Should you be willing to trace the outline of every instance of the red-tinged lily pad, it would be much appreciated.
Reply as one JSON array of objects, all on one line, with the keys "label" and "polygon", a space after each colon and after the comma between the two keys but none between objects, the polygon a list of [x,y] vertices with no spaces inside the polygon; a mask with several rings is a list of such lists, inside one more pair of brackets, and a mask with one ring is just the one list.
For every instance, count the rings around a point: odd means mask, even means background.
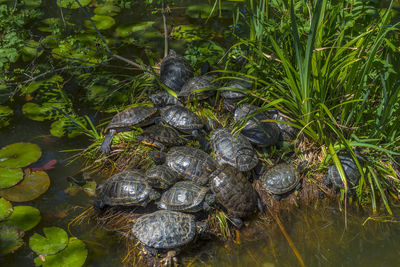
[{"label": "red-tinged lily pad", "polygon": [[39,210],[33,207],[29,206],[15,206],[13,211],[11,215],[8,217],[6,221],[0,222],[0,226],[1,225],[15,226],[24,231],[27,231],[33,228],[39,223],[41,219],[40,212]]},{"label": "red-tinged lily pad", "polygon": [[18,168],[8,168],[0,167],[0,189],[3,189],[12,187],[18,183],[23,179],[23,173],[22,169]]},{"label": "red-tinged lily pad", "polygon": [[7,226],[3,225],[5,226],[0,226],[0,255],[2,255],[7,254],[16,250],[24,244],[23,240],[24,232],[17,228],[18,227],[11,226]]},{"label": "red-tinged lily pad", "polygon": [[23,142],[19,143],[15,143],[2,148],[0,151],[0,167],[14,168],[18,168],[27,166],[37,161],[41,156],[41,151],[39,146],[32,143],[28,143]]},{"label": "red-tinged lily pad", "polygon": [[43,230],[45,237],[36,233],[29,239],[29,245],[33,251],[39,255],[53,255],[57,253],[67,247],[68,241],[68,236],[66,232],[62,229],[57,227],[49,227],[47,228],[43,228]]},{"label": "red-tinged lily pad", "polygon": [[12,214],[13,210],[12,204],[10,202],[3,198],[0,198],[0,221],[2,221],[6,219]]},{"label": "red-tinged lily pad", "polygon": [[50,185],[50,181],[49,177],[46,172],[42,171],[36,171],[31,173],[26,174],[24,180],[20,183],[13,187],[6,189],[0,190],[0,195],[10,201],[17,202],[22,202],[29,201],[35,199],[47,191]]}]

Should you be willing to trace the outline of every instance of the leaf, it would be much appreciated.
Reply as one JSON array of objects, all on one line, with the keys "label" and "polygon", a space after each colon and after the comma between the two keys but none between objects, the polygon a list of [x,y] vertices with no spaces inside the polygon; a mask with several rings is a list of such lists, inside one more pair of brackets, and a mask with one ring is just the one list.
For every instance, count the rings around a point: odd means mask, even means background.
[{"label": "leaf", "polygon": [[14,111],[10,108],[8,106],[4,106],[0,105],[0,128],[5,127],[9,125],[9,122],[10,118],[8,118],[14,114]]},{"label": "leaf", "polygon": [[72,236],[69,240],[68,246],[63,250],[59,253],[55,255],[39,257],[35,258],[34,261],[35,265],[38,266],[42,265],[44,267],[71,267],[69,266],[78,267],[82,266],[86,260],[87,256],[87,249],[84,243],[80,240]]},{"label": "leaf", "polygon": [[103,15],[114,16],[118,14],[121,10],[121,8],[119,7],[108,4],[104,4],[106,5],[99,5],[96,9],[95,7],[94,13],[97,15]]},{"label": "leaf", "polygon": [[14,209],[13,213],[8,217],[6,221],[0,222],[0,226],[1,225],[15,226],[24,231],[27,231],[33,228],[39,223],[41,219],[40,212],[39,210],[33,207],[29,206],[15,206]]},{"label": "leaf", "polygon": [[22,180],[23,178],[23,173],[22,169],[18,168],[8,168],[0,167],[0,189],[3,189],[12,187]]},{"label": "leaf", "polygon": [[[43,0],[25,0],[23,1],[26,6],[35,7],[39,7],[41,5],[42,1]],[[58,1],[60,0],[56,0]]]},{"label": "leaf", "polygon": [[62,229],[57,227],[46,227],[48,228],[43,228],[43,230],[45,237],[36,233],[30,237],[29,241],[29,245],[32,250],[36,253],[40,255],[53,255],[67,247],[68,241],[68,236],[66,232]]},{"label": "leaf", "polygon": [[[65,8],[74,9],[76,9],[80,7],[76,1],[74,0],[57,0],[57,6]],[[91,1],[92,0],[79,0],[79,1],[82,6],[83,7],[87,6]]]},{"label": "leaf", "polygon": [[21,94],[23,95],[30,94],[34,92],[43,86],[48,86],[55,83],[59,83],[63,82],[63,78],[62,77],[58,75],[55,75],[50,78],[45,80],[37,81],[30,82],[28,86],[24,86],[21,90]]},{"label": "leaf", "polygon": [[16,250],[23,245],[24,241],[23,243],[22,237],[24,236],[24,232],[13,226],[0,226],[0,255],[3,254],[7,254]]},{"label": "leaf", "polygon": [[46,172],[42,171],[35,171],[26,175],[23,181],[15,186],[7,189],[0,190],[0,196],[4,197],[10,201],[17,202],[22,202],[29,201],[35,199],[41,195],[46,192],[50,185],[50,181],[49,177]]},{"label": "leaf", "polygon": [[32,143],[28,143],[23,142],[19,143],[15,143],[2,148],[0,151],[0,167],[17,168],[24,167],[29,165],[37,161],[41,156],[41,151],[39,146]]},{"label": "leaf", "polygon": [[12,204],[10,202],[3,198],[0,198],[0,221],[2,221],[6,219],[12,214],[13,210]]},{"label": "leaf", "polygon": [[[98,30],[103,30],[111,28],[115,23],[115,21],[111,16],[99,15],[93,15],[95,16],[91,17],[92,20],[96,26]],[[85,22],[84,23],[87,28],[92,29],[93,29],[93,26],[89,20],[85,20]]]},{"label": "leaf", "polygon": [[[57,120],[51,124],[51,126],[50,133],[54,136],[59,137],[66,136],[70,138],[72,138],[82,134],[82,129],[80,128],[75,124],[68,117],[64,117]],[[79,120],[80,122],[86,126],[86,122],[83,117],[79,117],[72,115],[71,118],[73,117],[75,120]]]}]

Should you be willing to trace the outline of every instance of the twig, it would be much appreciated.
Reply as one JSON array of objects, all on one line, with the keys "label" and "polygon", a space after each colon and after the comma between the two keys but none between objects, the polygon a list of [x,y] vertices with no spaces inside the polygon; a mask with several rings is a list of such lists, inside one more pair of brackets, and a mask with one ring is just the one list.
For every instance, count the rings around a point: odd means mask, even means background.
[{"label": "twig", "polygon": [[168,33],[166,17],[165,12],[165,0],[163,0],[162,3],[162,13],[164,29],[164,56],[165,58],[168,54]]}]

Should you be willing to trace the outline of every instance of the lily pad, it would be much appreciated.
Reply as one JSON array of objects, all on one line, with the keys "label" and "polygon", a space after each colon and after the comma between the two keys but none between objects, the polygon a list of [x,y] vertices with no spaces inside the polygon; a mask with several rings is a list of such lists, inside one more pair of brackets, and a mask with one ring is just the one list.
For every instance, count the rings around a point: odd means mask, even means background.
[{"label": "lily pad", "polygon": [[[76,2],[75,0],[59,0],[57,1],[56,1],[58,6],[60,7],[60,6],[64,8],[75,9],[79,8],[79,6]],[[83,7],[87,6],[91,1],[92,0],[79,0],[79,1],[82,6]]]},{"label": "lily pad", "polygon": [[107,4],[103,5],[101,5],[97,7],[94,11],[95,14],[98,15],[105,15],[114,16],[118,14],[121,10],[121,8],[120,7]]},{"label": "lily pad", "polygon": [[29,85],[25,86],[21,89],[21,94],[23,95],[30,94],[42,87],[54,86],[55,88],[57,85],[57,83],[59,83],[63,82],[63,78],[62,77],[58,75],[55,75],[51,77],[51,78],[43,80],[30,82]]},{"label": "lily pad", "polygon": [[35,199],[41,195],[46,192],[49,187],[50,183],[49,177],[46,172],[42,171],[35,171],[25,175],[25,177],[23,181],[15,186],[7,189],[0,190],[0,195],[10,201],[17,202],[22,202],[29,201]]},{"label": "lily pad", "polygon": [[33,207],[29,206],[15,206],[13,211],[11,215],[8,217],[6,221],[0,222],[0,226],[1,225],[15,226],[24,231],[27,231],[33,228],[39,223],[41,219],[40,212],[39,210]]},{"label": "lily pad", "polygon": [[68,236],[66,232],[62,229],[57,227],[50,227],[42,229],[46,237],[40,235],[36,233],[30,237],[29,241],[29,245],[33,251],[40,255],[53,255],[64,249],[68,243]]},{"label": "lily pad", "polygon": [[24,0],[24,4],[27,6],[34,7],[39,7],[41,5],[42,1],[43,0]]},{"label": "lily pad", "polygon": [[2,148],[0,151],[0,167],[17,168],[24,167],[33,163],[37,161],[41,156],[41,151],[38,145],[31,143],[20,142],[22,143],[15,143]]},{"label": "lily pad", "polygon": [[36,266],[51,267],[68,267],[72,266],[77,267],[83,266],[84,262],[86,261],[87,255],[87,249],[84,243],[80,240],[72,236],[69,240],[68,246],[63,250],[59,253],[55,255],[45,256],[41,255],[33,260]]},{"label": "lily pad", "polygon": [[82,128],[81,128],[74,123],[71,119],[75,120],[83,125],[87,124],[86,120],[82,117],[79,117],[75,115],[71,115],[70,118],[64,117],[52,123],[51,126],[50,133],[54,136],[59,137],[66,136],[70,138],[72,138],[82,134]]},{"label": "lily pad", "polygon": [[217,14],[216,9],[213,12],[213,8],[211,5],[207,4],[200,4],[196,5],[190,5],[186,10],[186,15],[192,18],[198,19],[199,18],[205,19],[206,18],[214,16]]},{"label": "lily pad", "polygon": [[3,254],[7,254],[16,250],[24,244],[23,240],[24,232],[17,228],[18,227],[10,226],[0,226],[0,255]]},{"label": "lily pad", "polygon": [[[94,15],[94,16],[90,18],[92,19],[96,26],[99,30],[103,30],[111,28],[115,23],[115,21],[111,16],[99,15]],[[87,19],[84,23],[87,28],[92,29],[93,29],[93,27],[90,21],[88,20]]]},{"label": "lily pad", "polygon": [[22,169],[18,168],[8,168],[0,167],[0,189],[9,188],[15,185],[23,179],[23,173]]},{"label": "lily pad", "polygon": [[0,105],[0,128],[8,126],[10,122],[10,116],[12,116],[14,112],[12,109],[7,106],[4,106]]},{"label": "lily pad", "polygon": [[2,221],[6,219],[12,214],[13,210],[12,204],[10,202],[3,198],[0,198],[0,221]]}]

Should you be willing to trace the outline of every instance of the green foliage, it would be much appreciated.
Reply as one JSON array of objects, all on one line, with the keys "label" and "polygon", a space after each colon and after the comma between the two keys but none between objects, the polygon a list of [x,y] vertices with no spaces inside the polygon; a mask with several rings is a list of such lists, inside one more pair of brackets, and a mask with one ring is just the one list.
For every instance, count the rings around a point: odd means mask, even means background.
[{"label": "green foliage", "polygon": [[41,219],[40,212],[39,210],[33,207],[29,206],[15,206],[14,209],[13,213],[7,218],[7,220],[0,222],[0,226],[4,225],[11,226],[15,226],[24,231],[27,231],[33,228],[39,223]]},{"label": "green foliage", "polygon": [[2,255],[10,253],[16,250],[24,244],[23,240],[24,232],[15,227],[11,226],[1,226],[0,224],[0,255]]},{"label": "green foliage", "polygon": [[12,169],[8,168],[0,167],[0,189],[8,188],[13,186],[15,185],[23,179],[23,174],[22,169]]},{"label": "green foliage", "polygon": [[3,147],[0,151],[0,167],[15,168],[25,167],[37,161],[41,157],[42,153],[40,147],[37,145],[32,143],[20,142],[21,143],[16,143]]},{"label": "green foliage", "polygon": [[45,237],[40,235],[36,233],[30,237],[29,241],[29,245],[33,251],[38,254],[45,255],[52,255],[58,253],[66,247],[68,243],[68,236],[66,232],[62,229],[57,227],[46,227],[42,229]]},{"label": "green foliage", "polygon": [[6,219],[12,214],[13,210],[12,204],[10,202],[3,198],[0,198],[0,221],[2,221]]}]

